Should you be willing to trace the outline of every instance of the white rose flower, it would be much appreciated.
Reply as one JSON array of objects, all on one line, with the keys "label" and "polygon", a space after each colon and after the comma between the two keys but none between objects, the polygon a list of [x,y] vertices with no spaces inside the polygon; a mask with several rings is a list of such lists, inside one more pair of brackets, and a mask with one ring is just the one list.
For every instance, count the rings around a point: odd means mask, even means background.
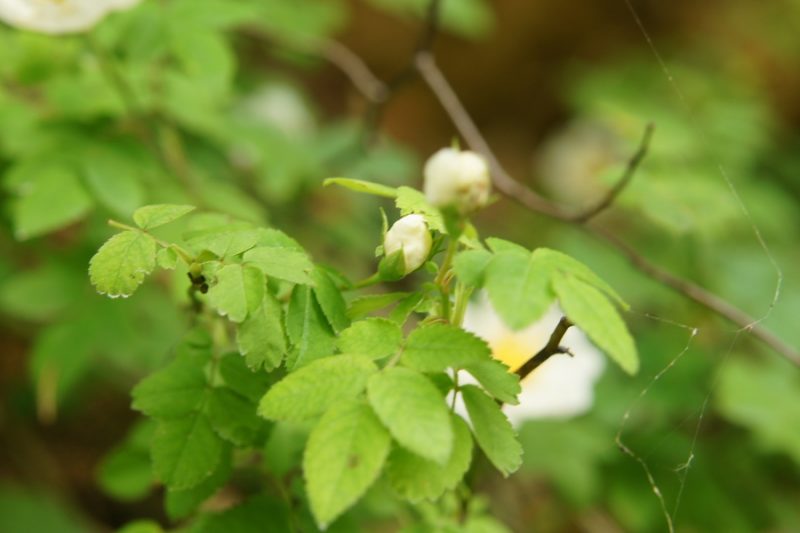
[{"label": "white rose flower", "polygon": [[[569,349],[574,355],[558,354],[550,358],[521,382],[522,391],[517,405],[504,405],[503,410],[515,427],[526,420],[541,418],[569,418],[585,413],[591,408],[594,398],[594,386],[605,368],[605,358],[588,340],[583,332],[573,325],[564,336],[561,344]],[[513,372],[532,356],[545,346],[562,314],[555,304],[540,321],[516,333],[506,326],[491,304],[486,294],[482,293],[478,300],[468,304],[463,327],[482,338],[490,345],[494,357],[509,366]],[[477,383],[472,377],[463,371],[458,374],[460,383]]]},{"label": "white rose flower", "polygon": [[491,188],[491,182],[487,163],[482,157],[472,151],[461,151],[450,148],[440,150],[428,159],[424,168],[424,192],[428,202],[437,207],[455,206],[462,212],[472,211],[486,204],[488,200]]},{"label": "white rose flower", "polygon": [[5,22],[15,27],[50,34],[64,34],[81,32],[89,29],[97,23],[110,11],[128,9],[141,0],[0,0],[0,20]]},{"label": "white rose flower", "polygon": [[418,214],[412,214],[401,218],[395,222],[387,232],[384,239],[384,251],[387,256],[401,250],[403,251],[405,272],[407,274],[419,268],[426,260],[430,252],[432,240],[428,227],[423,216]]}]

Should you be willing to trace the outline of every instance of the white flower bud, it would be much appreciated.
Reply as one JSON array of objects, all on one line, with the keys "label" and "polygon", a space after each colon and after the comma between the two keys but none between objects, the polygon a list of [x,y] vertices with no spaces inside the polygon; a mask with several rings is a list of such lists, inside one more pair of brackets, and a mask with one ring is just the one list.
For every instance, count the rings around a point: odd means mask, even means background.
[{"label": "white flower bud", "polygon": [[19,28],[51,34],[64,34],[81,32],[90,29],[111,11],[126,9],[137,3],[141,0],[0,0],[0,20]]},{"label": "white flower bud", "polygon": [[405,272],[407,274],[419,268],[427,260],[432,244],[432,239],[426,222],[423,216],[418,214],[412,214],[401,218],[395,222],[387,232],[384,239],[384,252],[388,256],[402,249],[404,258]]},{"label": "white flower bud", "polygon": [[489,171],[486,161],[476,153],[469,151],[461,151],[450,148],[440,150],[428,159],[424,168],[424,192],[428,202],[437,207],[455,206],[462,212],[470,212],[486,204],[488,200],[491,188]]}]

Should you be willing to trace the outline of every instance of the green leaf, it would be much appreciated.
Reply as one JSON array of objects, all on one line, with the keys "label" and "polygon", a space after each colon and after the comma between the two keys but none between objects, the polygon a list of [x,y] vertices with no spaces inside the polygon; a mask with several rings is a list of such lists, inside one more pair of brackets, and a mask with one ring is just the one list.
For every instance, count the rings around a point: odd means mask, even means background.
[{"label": "green leaf", "polygon": [[507,252],[528,256],[532,252],[520,245],[510,241],[494,237],[488,237],[486,242],[492,251],[496,254]]},{"label": "green leaf", "polygon": [[472,459],[473,441],[468,427],[464,421],[458,416],[450,414],[453,430],[453,450],[449,459],[445,465],[441,465],[412,453],[401,447],[395,447],[390,454],[387,465],[387,473],[392,487],[399,495],[412,502],[417,502],[424,499],[431,500],[436,500],[446,491],[454,489],[469,468]]},{"label": "green leaf", "polygon": [[287,350],[287,344],[284,331],[283,320],[283,311],[279,302],[269,291],[264,291],[264,296],[260,306],[252,312],[248,316],[237,328],[236,338],[239,351],[245,357],[245,361],[252,370],[266,369],[271,370],[279,366]]},{"label": "green leaf", "polygon": [[445,232],[445,224],[441,212],[429,203],[422,192],[409,187],[404,186],[398,188],[395,203],[403,216],[414,213],[422,214],[431,230]]},{"label": "green leaf", "polygon": [[486,250],[478,249],[461,252],[456,255],[453,264],[453,270],[460,281],[466,285],[472,287],[478,287],[482,286],[486,269],[493,258],[493,254]]},{"label": "green leaf", "polygon": [[33,174],[18,188],[18,196],[11,205],[11,213],[17,239],[24,240],[39,236],[58,229],[78,220],[88,213],[92,206],[92,200],[86,192],[75,173],[68,169],[54,163],[30,170]]},{"label": "green leaf", "polygon": [[609,285],[584,264],[569,256],[558,251],[546,248],[538,248],[533,253],[534,260],[542,264],[548,265],[552,270],[556,270],[570,275],[600,290],[613,300],[625,310],[628,306],[618,293]]},{"label": "green leaf", "polygon": [[518,469],[522,461],[522,448],[510,423],[496,402],[477,387],[473,385],[467,385],[460,388],[472,425],[473,432],[479,445],[489,459],[503,475],[507,476]]},{"label": "green leaf", "polygon": [[303,421],[321,414],[331,405],[340,400],[355,397],[365,388],[368,378],[378,370],[375,364],[365,357],[352,355],[338,355],[317,360],[290,374],[272,387],[262,399],[258,411],[261,416],[275,421]]},{"label": "green leaf", "polygon": [[162,370],[151,375],[139,383],[132,391],[133,403],[133,408],[154,418],[167,419],[180,418],[188,415],[198,409],[204,398],[207,388],[207,380],[202,366],[196,362],[183,358],[178,358]]},{"label": "green leaf", "polygon": [[216,282],[208,292],[208,300],[210,305],[216,309],[221,315],[226,316],[232,321],[239,323],[245,320],[249,314],[257,309],[262,303],[266,289],[265,279],[261,271],[251,266],[233,263],[224,266],[216,272]]},{"label": "green leaf", "polygon": [[491,351],[486,342],[471,333],[455,326],[442,324],[435,324],[415,329],[408,337],[402,360],[405,365],[424,372],[435,372],[442,371],[448,368],[462,368],[468,365],[491,360]]},{"label": "green leaf", "polygon": [[363,355],[372,359],[379,359],[393,355],[400,349],[403,341],[403,334],[399,325],[393,321],[377,317],[373,317],[356,322],[342,332],[337,340],[337,348],[343,353]]},{"label": "green leaf", "polygon": [[592,342],[602,350],[624,370],[630,374],[635,374],[640,366],[635,345],[620,315],[604,294],[591,285],[571,275],[558,273],[554,276],[553,284],[562,309],[569,320],[585,332]]},{"label": "green leaf", "polygon": [[113,236],[103,244],[90,261],[89,272],[91,282],[99,293],[114,298],[121,296],[126,297],[133,293],[155,267],[156,251],[156,244],[152,237],[139,231],[124,231]]},{"label": "green leaf", "polygon": [[358,500],[374,482],[380,473],[390,449],[390,436],[370,408],[361,402],[346,401],[334,405],[321,419],[310,435],[304,456],[303,467],[311,510],[319,526],[323,529]]},{"label": "green leaf", "polygon": [[144,420],[135,425],[130,431],[124,442],[116,447],[104,457],[97,471],[97,480],[103,491],[118,500],[127,502],[141,499],[149,492],[153,485],[152,470],[150,462],[149,445],[155,426],[152,422]]},{"label": "green leaf", "polygon": [[388,293],[371,295],[366,295],[357,297],[350,302],[347,313],[351,320],[357,320],[365,317],[369,314],[389,306],[409,296],[409,293],[401,292]]},{"label": "green leaf", "polygon": [[550,278],[552,270],[549,264],[537,261],[534,254],[511,251],[503,251],[495,254],[486,271],[486,288],[493,306],[506,324],[514,330],[520,330],[542,317],[556,299],[550,287]]},{"label": "green leaf", "polygon": [[145,192],[139,178],[143,173],[141,162],[134,155],[127,152],[123,146],[109,143],[100,143],[94,142],[86,146],[86,154],[82,156],[83,173],[85,180],[92,192],[99,202],[119,216],[127,218],[139,206],[143,203]]},{"label": "green leaf", "polygon": [[395,198],[397,195],[397,189],[380,184],[361,180],[337,177],[339,178],[329,178],[323,181],[323,186],[338,185],[353,191],[363,193],[390,198]]},{"label": "green leaf", "polygon": [[287,248],[259,246],[246,252],[243,257],[244,261],[257,267],[267,276],[297,284],[313,285],[311,274],[315,267],[304,252]]},{"label": "green leaf", "polygon": [[350,321],[346,313],[346,305],[341,293],[337,288],[330,276],[318,266],[312,273],[312,278],[314,281],[314,291],[317,300],[330,325],[334,332],[339,333],[350,325]]},{"label": "green leaf", "polygon": [[217,533],[221,532],[232,533],[288,532],[294,530],[297,519],[294,515],[289,517],[290,510],[283,501],[272,499],[265,494],[261,493],[247,499],[244,503],[227,508],[223,511],[201,515],[198,520],[193,521],[190,529],[191,533]]},{"label": "green leaf", "polygon": [[800,425],[800,377],[795,368],[776,358],[755,359],[751,358],[735,357],[720,367],[719,383],[714,393],[718,412],[726,419],[747,429],[750,433],[760,449],[787,454],[796,464],[800,464],[800,434],[797,430]]},{"label": "green leaf", "polygon": [[237,353],[229,353],[221,358],[219,362],[219,372],[226,385],[232,390],[255,403],[259,401],[269,387],[273,377],[263,372],[253,371],[247,367],[244,358]]},{"label": "green leaf", "polygon": [[228,481],[232,470],[231,455],[229,451],[223,454],[216,468],[212,474],[194,487],[183,490],[167,489],[164,499],[165,510],[170,519],[177,520],[189,516],[196,510],[198,506],[210,497]]},{"label": "green leaf", "polygon": [[206,406],[209,422],[218,435],[229,442],[239,447],[252,446],[265,436],[263,432],[266,428],[263,420],[256,415],[256,403],[226,387],[216,387],[210,390]]},{"label": "green leaf", "polygon": [[333,354],[335,337],[310,287],[297,285],[292,292],[287,314],[287,331],[292,347],[287,357],[286,365],[289,370],[293,370],[309,363],[314,360]]},{"label": "green leaf", "polygon": [[173,270],[177,267],[178,259],[178,255],[176,251],[172,247],[168,247],[159,249],[157,253],[156,260],[159,267],[168,270]]},{"label": "green leaf", "polygon": [[514,373],[509,371],[509,367],[500,361],[495,359],[465,365],[463,368],[469,372],[483,387],[486,391],[497,399],[507,404],[515,405],[519,403],[517,396],[521,393],[521,389],[519,377]]},{"label": "green leaf", "polygon": [[146,230],[158,227],[174,221],[184,216],[195,209],[195,206],[185,205],[163,204],[145,206],[138,209],[133,213],[134,222],[141,228]]},{"label": "green leaf", "polygon": [[416,454],[441,464],[446,464],[451,455],[453,443],[453,433],[448,410],[443,397],[434,384],[423,375],[411,369],[399,367],[392,367],[370,377],[367,387],[367,395],[371,405],[380,419],[395,439],[403,446]]},{"label": "green leaf", "polygon": [[157,475],[170,489],[181,490],[195,486],[211,475],[217,466],[223,451],[223,442],[213,430],[205,415],[199,412],[184,417],[160,422],[154,437],[151,450],[154,470]]},{"label": "green leaf", "polygon": [[260,232],[248,224],[229,224],[219,227],[208,228],[188,233],[184,237],[186,244],[193,250],[200,252],[206,249],[221,258],[232,257],[255,247],[260,237]]}]

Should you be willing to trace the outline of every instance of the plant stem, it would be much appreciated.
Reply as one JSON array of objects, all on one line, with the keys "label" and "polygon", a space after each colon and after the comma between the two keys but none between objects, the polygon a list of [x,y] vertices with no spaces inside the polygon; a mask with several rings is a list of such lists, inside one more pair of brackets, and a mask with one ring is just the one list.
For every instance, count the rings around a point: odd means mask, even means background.
[{"label": "plant stem", "polygon": [[458,240],[450,237],[443,261],[434,282],[439,288],[440,293],[441,311],[441,318],[448,322],[450,321],[451,310],[450,291],[449,283],[450,283],[449,275],[453,259],[458,246]]}]

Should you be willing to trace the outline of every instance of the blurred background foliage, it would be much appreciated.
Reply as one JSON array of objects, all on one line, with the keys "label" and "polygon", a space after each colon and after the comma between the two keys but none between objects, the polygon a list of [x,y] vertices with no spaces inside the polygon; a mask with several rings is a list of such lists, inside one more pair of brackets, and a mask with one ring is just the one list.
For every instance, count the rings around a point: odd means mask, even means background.
[{"label": "blurred background foliage", "polygon": [[[198,503],[175,502],[166,511],[151,478],[145,443],[149,429],[129,409],[129,387],[163,363],[187,328],[183,290],[167,275],[125,302],[110,302],[92,293],[86,274],[88,258],[109,233],[107,218],[127,219],[137,206],[159,202],[190,203],[284,229],[325,261],[354,277],[370,272],[382,222],[374,199],[321,188],[322,179],[336,175],[419,186],[421,161],[454,137],[453,126],[421,83],[403,85],[383,109],[376,132],[364,132],[366,103],[343,73],[320,57],[320,44],[334,38],[354,51],[383,79],[393,78],[409,62],[426,4],[425,0],[146,0],[132,11],[114,14],[85,36],[53,38],[0,27],[0,351],[0,531],[104,531],[140,518],[168,524]],[[446,0],[437,57],[468,108],[511,173],[564,204],[589,205],[620,175],[649,121],[657,124],[651,151],[634,180],[602,222],[656,263],[702,284],[747,310],[791,345],[799,346],[800,277],[800,81],[799,1],[631,1],[665,65],[652,51],[624,2]],[[520,430],[526,453],[523,471],[506,481],[479,467],[470,483],[494,514],[513,531],[662,531],[666,522],[641,466],[614,446],[624,412],[631,410],[622,438],[649,466],[680,531],[799,531],[800,518],[800,375],[795,368],[730,326],[631,269],[613,252],[564,224],[555,224],[503,200],[480,215],[480,229],[531,246],[559,247],[591,265],[633,304],[629,318],[644,366],[635,380],[609,368],[601,381],[591,413],[574,420],[531,421]],[[379,485],[338,530],[394,531],[408,513]],[[297,463],[305,428],[278,426],[264,449],[265,463],[274,474],[289,475]],[[236,528],[276,505],[266,495],[196,525],[206,531]],[[224,493],[211,501],[221,509],[241,495]],[[676,364],[637,401],[661,367]],[[760,227],[770,252],[759,246],[752,225]],[[776,264],[784,282],[775,300]]]}]

